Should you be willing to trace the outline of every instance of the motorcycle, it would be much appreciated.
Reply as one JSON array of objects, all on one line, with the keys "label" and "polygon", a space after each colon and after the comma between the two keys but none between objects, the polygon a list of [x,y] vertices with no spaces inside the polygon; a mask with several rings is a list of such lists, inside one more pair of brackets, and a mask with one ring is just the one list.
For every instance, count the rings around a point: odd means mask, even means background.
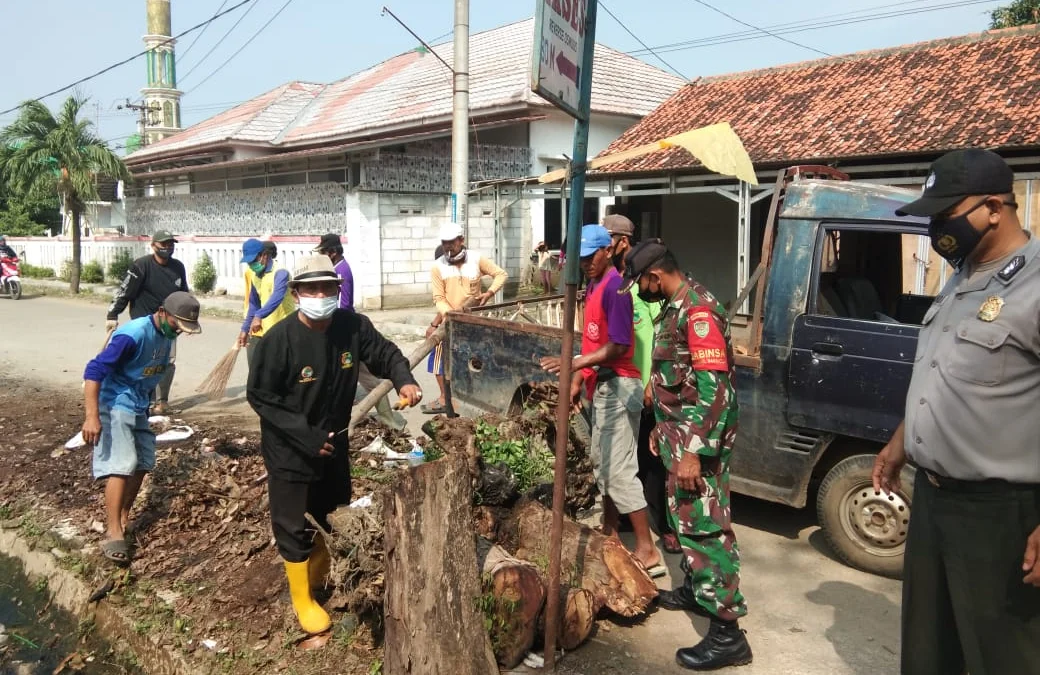
[{"label": "motorcycle", "polygon": [[0,259],[0,294],[5,295],[10,298],[16,300],[20,299],[22,292],[18,263],[20,259],[16,258],[5,257]]}]

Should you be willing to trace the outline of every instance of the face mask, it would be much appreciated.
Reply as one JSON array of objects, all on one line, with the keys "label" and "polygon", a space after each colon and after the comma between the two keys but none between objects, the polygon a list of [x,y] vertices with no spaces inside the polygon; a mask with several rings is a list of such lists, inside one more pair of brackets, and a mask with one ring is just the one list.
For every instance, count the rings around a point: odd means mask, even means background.
[{"label": "face mask", "polygon": [[172,256],[173,250],[172,248],[156,248],[154,250],[157,256],[164,259],[168,259]]},{"label": "face mask", "polygon": [[258,261],[254,261],[256,262],[249,263],[249,267],[253,273],[257,275],[261,275],[266,269],[266,265],[263,263]]},{"label": "face mask", "polygon": [[467,254],[467,250],[464,245],[459,251],[459,252],[453,255],[447,254],[448,262],[453,264],[465,262]]},{"label": "face mask", "polygon": [[651,291],[648,284],[645,290],[641,288],[637,293],[638,297],[645,302],[649,303],[658,302],[662,302],[665,300],[665,296],[660,287],[660,285],[657,291]]},{"label": "face mask", "polygon": [[166,338],[170,340],[175,340],[179,334],[168,322],[164,317],[159,323],[160,333]]},{"label": "face mask", "polygon": [[328,297],[298,297],[299,310],[307,317],[313,320],[324,320],[330,318],[338,306],[338,296],[330,296]]},{"label": "face mask", "polygon": [[959,268],[981,241],[988,229],[980,232],[969,221],[967,216],[986,204],[985,199],[967,212],[952,218],[937,221],[933,220],[929,226],[929,233],[932,247],[938,254]]}]

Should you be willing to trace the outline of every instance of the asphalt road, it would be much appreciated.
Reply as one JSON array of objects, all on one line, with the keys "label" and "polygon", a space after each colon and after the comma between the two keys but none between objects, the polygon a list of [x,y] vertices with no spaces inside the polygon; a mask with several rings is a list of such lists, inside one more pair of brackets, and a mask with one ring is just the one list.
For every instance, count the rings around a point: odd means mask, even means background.
[{"label": "asphalt road", "polygon": [[[736,532],[742,555],[742,589],[748,600],[750,613],[743,623],[755,655],[754,664],[730,672],[752,675],[869,675],[898,672],[900,583],[853,570],[837,561],[827,548],[811,510],[797,510],[736,495],[733,506]],[[79,387],[84,364],[98,351],[104,338],[104,310],[95,303],[45,297],[28,297],[16,302],[0,298],[0,370],[4,378],[17,378],[51,386]],[[589,644],[562,660],[563,671],[585,675],[686,673],[674,663],[674,649],[695,644],[707,629],[707,620],[680,613],[658,611],[639,624],[626,626],[605,622]],[[193,391],[234,341],[239,326],[231,320],[205,319],[203,334],[179,339],[176,376],[172,396],[173,406],[190,422],[193,417],[232,416],[253,425],[256,419],[244,399],[246,367],[244,354],[239,359],[229,387],[230,398],[214,403],[201,400]],[[415,372],[429,402],[436,397],[436,383],[421,365]],[[658,580],[661,588],[671,588],[671,579],[679,579],[678,556],[666,556],[671,575]],[[425,416],[417,410],[407,411],[410,431],[416,435]],[[407,355],[420,340],[413,335],[396,338]],[[379,327],[378,311],[368,314]]]}]

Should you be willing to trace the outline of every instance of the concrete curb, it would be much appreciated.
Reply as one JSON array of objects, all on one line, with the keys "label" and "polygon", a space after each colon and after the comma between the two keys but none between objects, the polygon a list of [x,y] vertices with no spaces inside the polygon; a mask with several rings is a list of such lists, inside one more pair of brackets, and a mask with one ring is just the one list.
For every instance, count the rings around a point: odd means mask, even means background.
[{"label": "concrete curb", "polygon": [[135,632],[131,620],[121,614],[119,608],[102,601],[92,605],[88,602],[91,592],[81,579],[72,572],[61,568],[51,553],[32,549],[28,543],[13,530],[0,530],[0,552],[19,561],[26,575],[32,578],[45,578],[54,603],[74,616],[82,618],[92,617],[97,631],[102,638],[114,645],[120,645],[132,651],[147,672],[153,675],[202,675],[202,671],[193,666],[178,653],[155,644],[146,636]]}]

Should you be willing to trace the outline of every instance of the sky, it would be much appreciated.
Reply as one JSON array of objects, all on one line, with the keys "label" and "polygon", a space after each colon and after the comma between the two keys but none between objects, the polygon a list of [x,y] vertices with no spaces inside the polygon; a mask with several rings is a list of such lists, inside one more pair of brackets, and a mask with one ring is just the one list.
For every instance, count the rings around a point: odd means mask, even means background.
[{"label": "sky", "polygon": [[[596,32],[597,41],[689,78],[735,72],[982,31],[989,26],[989,12],[1010,0],[847,0],[825,3],[796,0],[601,0]],[[451,40],[454,0],[253,0],[249,4],[180,39],[176,45],[178,84],[182,92],[182,119],[186,126],[196,123],[290,80],[330,83],[417,46],[415,39],[388,15],[380,16],[384,4],[425,40],[436,43]],[[78,80],[141,51],[146,25],[145,0],[35,0],[26,3],[3,0],[0,16],[0,111]],[[135,113],[115,107],[129,98],[136,102],[146,81],[143,56],[77,87],[76,91],[91,98],[89,110],[100,136],[118,150],[136,129]],[[470,33],[533,17],[536,0],[470,0]],[[179,33],[213,16],[222,4],[219,0],[172,0],[173,33]],[[71,91],[44,100],[54,110]],[[654,49],[668,65],[642,50],[641,42]],[[0,115],[0,126],[9,123],[16,114]],[[738,22],[780,35],[771,36]],[[785,31],[816,25],[812,30]],[[241,0],[228,0],[225,10]]]}]

